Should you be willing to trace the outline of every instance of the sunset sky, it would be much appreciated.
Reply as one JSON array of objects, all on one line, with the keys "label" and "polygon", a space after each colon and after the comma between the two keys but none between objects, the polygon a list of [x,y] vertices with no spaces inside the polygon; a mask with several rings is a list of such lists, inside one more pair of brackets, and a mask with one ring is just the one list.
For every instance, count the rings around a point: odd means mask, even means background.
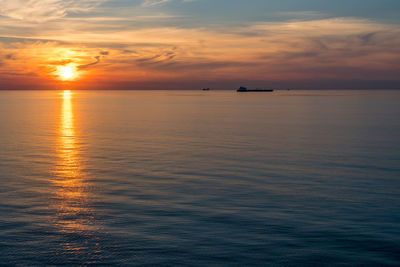
[{"label": "sunset sky", "polygon": [[243,85],[273,87],[350,89],[355,88],[400,88],[400,0],[337,0],[333,1],[311,0],[101,0],[0,0],[0,89],[194,89],[205,87],[228,89]]}]

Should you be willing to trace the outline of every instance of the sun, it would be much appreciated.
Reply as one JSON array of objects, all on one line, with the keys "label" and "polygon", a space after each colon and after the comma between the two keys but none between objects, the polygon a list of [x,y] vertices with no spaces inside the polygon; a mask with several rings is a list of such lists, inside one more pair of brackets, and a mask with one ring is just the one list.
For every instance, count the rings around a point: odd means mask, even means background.
[{"label": "sun", "polygon": [[75,79],[76,73],[75,68],[71,66],[59,66],[58,69],[58,76],[59,76],[61,80],[65,81],[72,80],[74,77]]}]

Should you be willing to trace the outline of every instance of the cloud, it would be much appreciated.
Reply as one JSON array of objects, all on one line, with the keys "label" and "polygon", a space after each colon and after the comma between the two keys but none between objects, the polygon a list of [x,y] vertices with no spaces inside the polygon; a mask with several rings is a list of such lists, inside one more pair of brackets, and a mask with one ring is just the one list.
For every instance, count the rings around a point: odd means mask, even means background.
[{"label": "cloud", "polygon": [[317,19],[301,20],[294,20],[279,22],[259,22],[243,28],[235,29],[247,35],[256,35],[260,36],[265,35],[285,35],[294,37],[305,36],[309,37],[322,36],[343,36],[355,34],[366,34],[371,32],[384,31],[398,27],[397,25],[383,24],[369,20],[349,17],[344,17],[340,18]]},{"label": "cloud", "polygon": [[13,54],[7,54],[6,56],[5,54],[5,59],[10,60],[16,60],[15,55]]},{"label": "cloud", "polygon": [[328,14],[316,11],[298,11],[296,12],[280,12],[279,15],[283,17],[288,17],[292,19],[309,19],[307,20],[314,19],[320,19],[328,16]]},{"label": "cloud", "polygon": [[100,56],[95,56],[94,59],[95,57],[96,61],[88,64],[82,65],[81,64],[78,68],[82,70],[83,69],[88,69],[88,68],[98,64],[99,62],[100,64]]},{"label": "cloud", "polygon": [[96,61],[91,63],[78,66],[79,69],[82,70],[87,69],[91,67],[100,63],[102,58],[104,58],[104,57],[109,55],[109,51],[101,51],[100,50],[99,55],[94,57]]},{"label": "cloud", "polygon": [[168,2],[170,2],[170,0],[145,0],[142,4],[142,6],[147,7],[155,6],[164,4]]},{"label": "cloud", "polygon": [[[50,76],[55,65],[64,64],[74,64],[81,72],[80,79],[94,78],[98,81],[114,80],[127,81],[175,80],[184,81],[204,79],[226,80],[235,79],[261,81],[295,80],[350,79],[398,80],[400,76],[400,31],[398,25],[380,23],[370,20],[351,18],[345,18],[272,22],[264,21],[232,26],[192,28],[172,26],[160,26],[154,25],[143,27],[135,25],[114,25],[107,29],[108,22],[89,21],[83,24],[78,21],[66,18],[51,23],[54,27],[37,27],[36,39],[11,38],[0,39],[0,51],[5,69],[18,73],[24,71]],[[6,60],[4,56],[10,54],[15,55],[16,60]],[[47,41],[56,39],[64,41],[58,42]]]},{"label": "cloud", "polygon": [[68,0],[70,1],[62,0],[0,0],[0,15],[16,19],[37,22],[43,22],[56,19],[61,18],[65,16],[70,12],[85,12],[89,11],[104,1],[105,0]]},{"label": "cloud", "polygon": [[[144,0],[142,4],[142,7],[148,7],[159,6],[165,4],[169,2],[172,2],[172,0]],[[187,3],[197,1],[195,0],[181,0],[182,3]]]}]

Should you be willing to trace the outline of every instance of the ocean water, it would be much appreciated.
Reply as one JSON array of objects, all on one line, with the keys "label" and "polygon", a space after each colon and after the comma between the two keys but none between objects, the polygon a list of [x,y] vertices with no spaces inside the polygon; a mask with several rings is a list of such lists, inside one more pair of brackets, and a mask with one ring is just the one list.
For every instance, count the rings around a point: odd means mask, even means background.
[{"label": "ocean water", "polygon": [[277,91],[273,93],[259,93],[168,91],[0,91],[0,265],[37,266],[83,265],[148,266],[341,266],[400,266],[400,91]]}]

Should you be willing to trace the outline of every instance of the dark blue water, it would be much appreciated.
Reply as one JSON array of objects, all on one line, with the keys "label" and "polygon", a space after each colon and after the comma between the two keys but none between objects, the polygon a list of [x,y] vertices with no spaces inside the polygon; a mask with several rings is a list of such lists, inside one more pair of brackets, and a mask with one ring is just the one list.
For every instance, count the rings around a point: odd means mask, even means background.
[{"label": "dark blue water", "polygon": [[123,92],[2,91],[0,99],[0,263],[8,265],[30,266],[57,265],[92,265],[245,266],[268,265],[283,266],[400,265],[400,91],[280,91],[271,93],[201,92]]}]

